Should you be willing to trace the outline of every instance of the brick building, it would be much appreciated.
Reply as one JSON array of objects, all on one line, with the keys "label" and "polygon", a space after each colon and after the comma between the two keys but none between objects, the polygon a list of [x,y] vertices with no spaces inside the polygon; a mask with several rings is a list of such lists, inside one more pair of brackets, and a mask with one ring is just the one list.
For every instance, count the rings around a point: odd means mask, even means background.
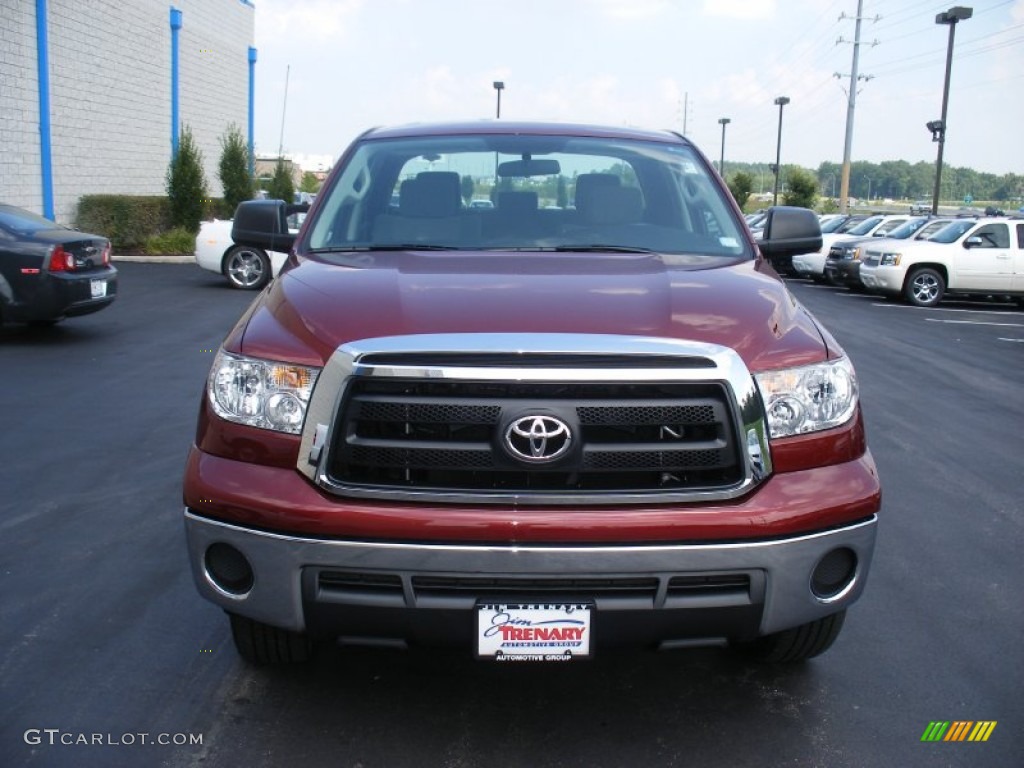
[{"label": "brick building", "polygon": [[255,73],[254,8],[250,0],[89,0],[0,0],[0,201],[20,206],[65,223],[73,222],[80,196],[99,193],[157,195],[165,194],[165,175],[178,134],[175,125],[188,124],[204,156],[206,178],[213,196],[221,193],[216,167],[220,154],[219,140],[230,123],[238,125],[252,146],[252,79]]}]

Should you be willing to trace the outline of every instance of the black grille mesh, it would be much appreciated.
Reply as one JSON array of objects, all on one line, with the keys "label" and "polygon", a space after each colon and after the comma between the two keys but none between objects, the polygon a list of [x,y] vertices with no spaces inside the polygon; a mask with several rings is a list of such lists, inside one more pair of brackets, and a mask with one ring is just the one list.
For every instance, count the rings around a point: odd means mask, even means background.
[{"label": "black grille mesh", "polygon": [[[382,378],[365,377],[352,380],[337,415],[327,472],[333,483],[362,489],[450,493],[548,494],[557,492],[648,493],[717,489],[735,485],[743,479],[742,461],[729,399],[723,385],[715,382],[652,383],[590,382],[509,382]],[[568,425],[573,434],[571,451],[556,461],[530,463],[515,457],[504,445],[504,435],[513,419],[538,414],[552,415]]]}]

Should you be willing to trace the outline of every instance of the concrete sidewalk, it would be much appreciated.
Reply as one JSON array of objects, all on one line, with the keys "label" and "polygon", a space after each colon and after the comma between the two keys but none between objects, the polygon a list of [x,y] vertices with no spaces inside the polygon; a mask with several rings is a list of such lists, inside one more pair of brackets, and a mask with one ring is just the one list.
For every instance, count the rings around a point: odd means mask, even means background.
[{"label": "concrete sidewalk", "polygon": [[115,262],[119,261],[124,262],[145,263],[182,264],[195,263],[195,256],[186,254],[184,255],[156,255],[134,254],[131,253],[127,254],[113,254],[110,259]]}]

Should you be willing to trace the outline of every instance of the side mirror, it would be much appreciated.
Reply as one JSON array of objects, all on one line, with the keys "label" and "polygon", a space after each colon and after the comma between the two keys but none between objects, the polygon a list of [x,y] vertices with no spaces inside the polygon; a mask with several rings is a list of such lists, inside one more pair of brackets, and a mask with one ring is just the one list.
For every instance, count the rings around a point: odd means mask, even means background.
[{"label": "side mirror", "polygon": [[965,239],[963,246],[964,248],[969,249],[977,247],[982,247],[984,244],[984,240],[979,236],[975,235]]},{"label": "side mirror", "polygon": [[302,209],[300,206],[286,205],[283,200],[254,200],[241,203],[237,208],[234,215],[231,237],[236,244],[257,247],[272,251],[289,252],[295,244],[296,235],[289,233],[287,217],[290,212]]},{"label": "side mirror", "polygon": [[817,215],[810,209],[786,206],[776,206],[769,209],[762,232],[762,237],[757,243],[763,256],[769,259],[819,251],[823,243],[820,225]]}]

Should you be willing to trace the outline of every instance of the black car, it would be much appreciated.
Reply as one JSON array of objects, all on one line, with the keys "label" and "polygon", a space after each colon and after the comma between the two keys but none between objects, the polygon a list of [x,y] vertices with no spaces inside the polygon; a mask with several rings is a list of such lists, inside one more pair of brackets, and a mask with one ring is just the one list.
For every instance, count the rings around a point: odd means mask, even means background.
[{"label": "black car", "polygon": [[0,204],[0,322],[52,323],[67,317],[89,314],[110,305],[117,296],[117,270],[110,264],[111,244],[106,238],[73,230],[15,206]]}]

